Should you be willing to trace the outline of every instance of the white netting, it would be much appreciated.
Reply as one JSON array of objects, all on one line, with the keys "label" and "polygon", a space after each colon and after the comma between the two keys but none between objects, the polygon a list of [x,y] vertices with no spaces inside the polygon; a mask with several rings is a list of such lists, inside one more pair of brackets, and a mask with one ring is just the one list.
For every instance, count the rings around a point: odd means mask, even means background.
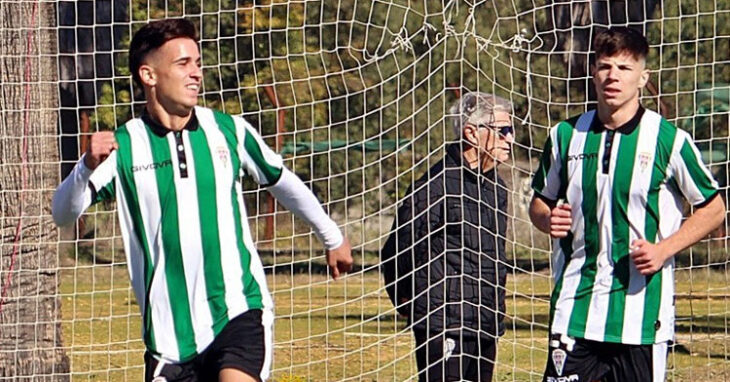
[{"label": "white netting", "polygon": [[[276,305],[273,381],[404,380],[415,377],[414,338],[388,300],[379,270],[379,250],[388,237],[395,211],[409,185],[442,157],[445,144],[453,140],[447,109],[464,92],[476,90],[500,95],[515,103],[517,133],[512,162],[499,168],[509,187],[507,314],[507,333],[500,339],[495,381],[540,380],[546,358],[549,290],[549,240],[530,225],[526,210],[531,194],[529,182],[549,127],[590,107],[587,47],[596,27],[629,24],[644,31],[652,47],[648,62],[653,75],[641,102],[693,134],[726,197],[730,108],[730,2],[717,0],[575,1],[478,0],[470,1],[347,0],[253,1],[6,1],[0,2],[0,116],[0,184],[2,233],[0,267],[0,380],[19,375],[78,380],[139,380],[143,369],[139,313],[129,284],[114,204],[95,206],[75,229],[54,233],[49,217],[49,198],[58,181],[56,169],[66,172],[84,148],[89,132],[111,129],[139,113],[143,101],[132,87],[126,60],[130,36],[146,22],[167,17],[187,17],[199,27],[204,75],[200,104],[234,114],[243,114],[284,157],[287,165],[310,186],[353,243],[356,271],[337,283],[328,280],[322,247],[308,228],[247,181],[246,204]],[[668,376],[674,380],[713,381],[729,379],[727,316],[730,310],[726,229],[677,256],[677,344],[669,349]]]}]

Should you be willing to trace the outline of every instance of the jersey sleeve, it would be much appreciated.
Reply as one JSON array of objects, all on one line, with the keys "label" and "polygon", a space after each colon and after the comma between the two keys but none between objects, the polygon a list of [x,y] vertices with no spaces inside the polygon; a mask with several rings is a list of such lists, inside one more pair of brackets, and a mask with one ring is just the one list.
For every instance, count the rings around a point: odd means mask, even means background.
[{"label": "jersey sleeve", "polygon": [[95,169],[89,178],[89,183],[94,192],[93,195],[92,204],[107,200],[112,200],[115,196],[115,182],[117,163],[117,151],[113,151],[108,158]]},{"label": "jersey sleeve", "polygon": [[708,201],[717,194],[719,188],[718,184],[707,167],[703,162],[699,151],[687,133],[679,129],[678,136],[670,161],[671,174],[675,181],[679,189],[688,202],[694,206],[700,205]]},{"label": "jersey sleeve", "polygon": [[83,155],[75,167],[59,186],[54,194],[52,201],[52,216],[57,225],[61,226],[74,223],[89,206],[102,200],[111,199],[114,195],[114,180],[116,168],[116,152],[112,152],[110,156],[93,171],[86,167]]},{"label": "jersey sleeve", "polygon": [[538,167],[533,177],[532,184],[532,189],[543,197],[554,201],[559,199],[564,196],[560,194],[563,187],[560,174],[563,165],[560,153],[560,147],[554,142],[560,142],[558,135],[560,124],[551,129],[546,140]]},{"label": "jersey sleeve", "polygon": [[261,137],[251,125],[242,118],[238,117],[234,117],[238,139],[238,149],[242,164],[242,169],[248,174],[252,176],[257,183],[264,187],[276,184],[282,175],[283,163],[281,156],[276,153],[267,146]]}]

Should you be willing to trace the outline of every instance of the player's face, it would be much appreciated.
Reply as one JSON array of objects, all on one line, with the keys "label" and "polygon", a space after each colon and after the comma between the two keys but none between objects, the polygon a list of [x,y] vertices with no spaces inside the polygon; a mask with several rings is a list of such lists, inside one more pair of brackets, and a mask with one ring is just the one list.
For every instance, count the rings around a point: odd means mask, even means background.
[{"label": "player's face", "polygon": [[479,130],[480,142],[483,142],[482,148],[491,160],[498,162],[504,162],[510,159],[511,145],[514,140],[514,133],[512,129],[512,123],[511,116],[508,112],[500,110],[495,110],[493,114],[493,121],[484,126],[480,126]]},{"label": "player's face", "polygon": [[150,55],[147,64],[151,67],[154,74],[154,92],[158,102],[164,106],[171,114],[187,115],[197,103],[198,95],[202,79],[201,60],[197,44],[194,40],[187,38],[177,38],[168,41]]},{"label": "player's face", "polygon": [[646,85],[649,77],[649,73],[645,66],[645,60],[641,59],[638,60],[628,53],[622,52],[612,56],[604,56],[599,58],[593,68],[593,80],[595,87],[599,104],[607,107],[613,111],[638,104],[640,90]]}]

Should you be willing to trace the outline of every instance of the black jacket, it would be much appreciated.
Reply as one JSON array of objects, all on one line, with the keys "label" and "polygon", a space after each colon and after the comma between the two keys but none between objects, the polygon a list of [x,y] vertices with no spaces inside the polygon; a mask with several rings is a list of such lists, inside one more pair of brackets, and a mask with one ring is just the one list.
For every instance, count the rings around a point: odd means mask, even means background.
[{"label": "black jacket", "polygon": [[381,252],[381,268],[384,274],[387,292],[398,312],[407,316],[414,330],[427,330],[437,332],[452,328],[469,328],[464,335],[498,336],[503,334],[504,290],[506,275],[505,236],[507,225],[507,193],[505,185],[494,169],[480,174],[462,164],[463,155],[458,144],[448,146],[444,159],[432,167],[408,190],[394,222],[391,234]]}]

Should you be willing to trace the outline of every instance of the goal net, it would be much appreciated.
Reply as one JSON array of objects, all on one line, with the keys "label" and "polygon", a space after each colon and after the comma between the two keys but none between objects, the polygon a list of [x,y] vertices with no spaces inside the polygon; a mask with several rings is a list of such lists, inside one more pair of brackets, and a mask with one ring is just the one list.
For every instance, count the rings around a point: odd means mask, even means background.
[{"label": "goal net", "polygon": [[[465,92],[479,91],[498,95],[514,103],[515,140],[510,161],[498,167],[508,193],[506,333],[499,339],[495,381],[540,381],[546,362],[550,280],[550,240],[531,225],[526,211],[531,197],[530,181],[550,126],[594,107],[588,53],[591,37],[605,26],[628,25],[643,32],[649,40],[651,81],[642,94],[642,104],[692,134],[726,198],[730,110],[730,2],[713,0],[580,1],[474,0],[411,1],[405,0],[107,1],[21,1],[0,3],[0,59],[4,73],[0,79],[2,235],[0,269],[0,381],[22,376],[55,380],[140,380],[143,370],[139,311],[128,281],[121,237],[114,203],[95,205],[76,226],[55,231],[50,224],[50,194],[87,146],[90,133],[112,129],[140,113],[144,100],[132,82],[127,65],[130,36],[149,20],[185,16],[199,28],[204,79],[198,104],[245,117],[315,194],[352,242],[356,269],[338,282],[329,279],[323,249],[310,229],[248,180],[244,180],[247,212],[275,303],[273,381],[352,381],[417,380],[413,333],[388,299],[380,269],[380,252],[408,188],[444,155],[446,145],[457,141],[451,128],[450,106]],[[676,338],[669,348],[667,380],[717,381],[730,379],[728,317],[730,309],[726,224],[710,236],[676,256]],[[42,366],[47,350],[63,366]]]}]

